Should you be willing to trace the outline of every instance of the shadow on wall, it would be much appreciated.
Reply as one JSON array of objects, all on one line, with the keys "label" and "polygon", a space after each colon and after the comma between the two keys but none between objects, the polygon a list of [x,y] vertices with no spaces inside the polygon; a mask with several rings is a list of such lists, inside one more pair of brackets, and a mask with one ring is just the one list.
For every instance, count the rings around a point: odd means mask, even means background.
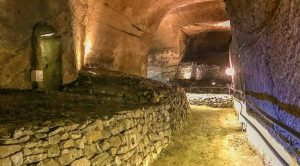
[{"label": "shadow on wall", "polygon": [[275,97],[271,95],[265,93],[261,93],[250,91],[246,91],[246,94],[257,99],[262,100],[266,100],[279,107],[279,109],[284,110],[289,113],[299,118],[300,118],[300,108],[295,105],[288,104],[280,101]]}]

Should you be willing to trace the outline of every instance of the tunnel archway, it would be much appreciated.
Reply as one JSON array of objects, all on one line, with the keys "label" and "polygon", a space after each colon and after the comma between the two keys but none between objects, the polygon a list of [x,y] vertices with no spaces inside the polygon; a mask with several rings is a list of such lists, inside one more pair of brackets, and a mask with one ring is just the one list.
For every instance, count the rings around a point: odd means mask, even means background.
[{"label": "tunnel archway", "polygon": [[[202,1],[200,2],[191,3],[181,6],[179,6],[173,9],[166,13],[158,27],[155,33],[154,38],[152,42],[152,47],[148,55],[148,78],[154,77],[160,77],[159,79],[163,81],[174,79],[178,66],[187,48],[186,45],[187,40],[186,36],[184,32],[184,27],[192,26],[197,27],[197,26],[201,27],[205,24],[203,23],[212,24],[217,21],[227,21],[228,17],[224,4],[220,1]],[[202,9],[204,10],[197,10]]]},{"label": "tunnel archway", "polygon": [[55,29],[49,25],[45,24],[37,24],[34,29],[33,36],[33,59],[31,75],[31,79],[33,83],[34,88],[53,90],[58,90],[62,85],[63,79],[62,66],[62,45],[60,36],[57,35]]}]

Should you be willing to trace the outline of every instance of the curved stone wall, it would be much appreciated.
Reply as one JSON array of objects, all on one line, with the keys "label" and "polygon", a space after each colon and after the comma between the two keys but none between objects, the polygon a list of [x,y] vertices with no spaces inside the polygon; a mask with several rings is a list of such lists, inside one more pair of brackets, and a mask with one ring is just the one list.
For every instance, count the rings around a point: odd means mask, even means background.
[{"label": "curved stone wall", "polygon": [[[110,96],[110,100],[104,100],[97,94],[94,93],[101,87],[95,88],[96,84],[92,84],[93,90],[93,94],[81,94],[73,88],[73,92],[58,92],[4,91],[0,93],[1,97],[0,111],[4,116],[0,118],[0,166],[21,165],[33,165],[44,166],[67,165],[75,166],[96,165],[148,165],[151,161],[155,160],[162,150],[168,146],[173,131],[180,129],[186,124],[188,117],[190,108],[184,93],[179,90],[169,88],[169,91],[159,91],[158,86],[165,86],[156,82],[156,88],[154,88],[154,82],[133,78],[127,79],[123,78],[122,80],[131,84],[146,85],[154,91],[156,95],[148,102],[144,103],[139,100],[131,105],[125,104],[134,100],[125,102],[117,100],[120,96],[119,94],[114,95],[105,93],[106,96]],[[118,82],[119,77],[113,77],[96,77],[103,82],[110,80],[110,87],[117,87],[114,83]],[[74,86],[78,88],[79,84],[83,84],[84,81],[77,81]],[[138,94],[146,94],[140,90]],[[107,89],[107,93],[112,91]],[[30,108],[35,108],[35,110],[30,110]],[[27,121],[31,117],[32,121]],[[146,93],[152,93],[147,90]],[[90,85],[91,80],[88,81]]]},{"label": "curved stone wall", "polygon": [[193,105],[205,105],[213,107],[233,107],[233,100],[231,95],[221,94],[199,94],[187,93],[187,97],[190,104]]}]

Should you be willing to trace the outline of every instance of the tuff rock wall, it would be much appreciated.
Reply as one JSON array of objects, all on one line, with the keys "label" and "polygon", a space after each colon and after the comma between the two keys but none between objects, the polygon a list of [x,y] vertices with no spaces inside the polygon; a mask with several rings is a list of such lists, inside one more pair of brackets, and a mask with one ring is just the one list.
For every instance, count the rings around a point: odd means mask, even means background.
[{"label": "tuff rock wall", "polygon": [[[246,98],[254,103],[264,110],[269,115],[275,119],[283,123],[297,132],[300,133],[300,91],[299,87],[300,83],[300,43],[299,39],[300,35],[300,0],[269,0],[271,1],[256,0],[249,2],[244,0],[240,1],[231,0],[227,0],[226,4],[231,20],[234,38],[231,47],[231,58],[238,75],[234,83],[236,88],[245,91]],[[300,163],[300,149],[299,145],[300,141],[295,138],[282,129],[271,124],[264,123],[265,126],[273,136],[279,142],[293,155],[298,159],[298,163]]]},{"label": "tuff rock wall", "polygon": [[46,24],[54,28],[57,35],[61,36],[62,48],[63,72],[63,79],[64,83],[72,81],[76,78],[77,72],[76,74],[75,57],[73,49],[72,31],[71,27],[70,10],[68,1],[54,0],[36,0],[20,1],[2,0],[0,3],[0,81],[0,88],[13,88],[24,89],[31,88],[30,72],[32,68],[33,50],[33,37],[34,29],[37,24]]}]

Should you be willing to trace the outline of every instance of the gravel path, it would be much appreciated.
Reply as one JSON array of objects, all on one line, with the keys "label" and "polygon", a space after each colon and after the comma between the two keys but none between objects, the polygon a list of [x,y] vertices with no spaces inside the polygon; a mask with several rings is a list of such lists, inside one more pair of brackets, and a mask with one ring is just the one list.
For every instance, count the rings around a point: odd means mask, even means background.
[{"label": "gravel path", "polygon": [[191,123],[183,130],[174,134],[172,143],[160,156],[152,165],[155,166],[264,166],[263,162],[260,156],[257,155],[253,149],[251,149],[247,141],[246,133],[242,132],[236,115],[232,108],[214,108],[203,106],[191,106],[192,110]]}]

